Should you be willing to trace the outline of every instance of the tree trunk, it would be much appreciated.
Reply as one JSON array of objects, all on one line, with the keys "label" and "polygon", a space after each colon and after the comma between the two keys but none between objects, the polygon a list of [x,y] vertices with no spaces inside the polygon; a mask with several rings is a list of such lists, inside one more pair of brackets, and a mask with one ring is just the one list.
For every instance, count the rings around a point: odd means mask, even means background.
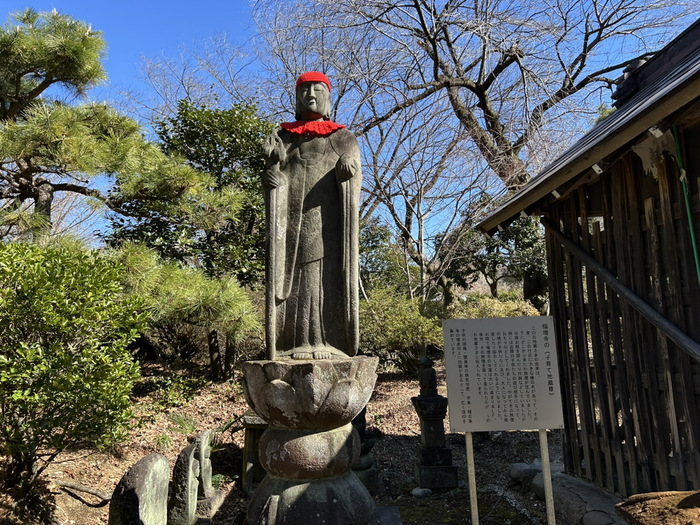
[{"label": "tree trunk", "polygon": [[54,195],[53,192],[53,187],[48,181],[39,181],[36,186],[36,190],[34,198],[34,212],[33,214],[34,222],[32,226],[32,238],[34,242],[40,241],[47,238],[51,231],[51,223],[52,203]]},{"label": "tree trunk", "polygon": [[208,333],[208,345],[210,357],[210,366],[213,380],[219,379],[222,371],[221,355],[218,335],[218,331],[214,329]]},{"label": "tree trunk", "polygon": [[498,297],[498,280],[493,280],[495,281],[489,282],[487,279],[487,282],[489,286],[492,297],[497,299]]},{"label": "tree trunk", "polygon": [[534,273],[525,273],[523,276],[523,293],[524,299],[530,302],[534,307],[538,309],[541,315],[547,315],[549,309],[548,290],[548,278],[546,273],[542,272],[536,272]]},{"label": "tree trunk", "polygon": [[238,360],[236,344],[233,337],[229,335],[226,335],[225,353],[223,371],[223,379],[231,379],[233,371],[232,373],[233,366]]},{"label": "tree trunk", "polygon": [[442,288],[443,296],[443,307],[445,312],[455,301],[455,287],[454,282],[450,279],[444,276],[439,279],[438,285]]},{"label": "tree trunk", "polygon": [[8,474],[4,482],[5,487],[12,493],[21,506],[29,494],[33,484],[37,477],[36,452],[18,452],[11,455],[11,461]]}]

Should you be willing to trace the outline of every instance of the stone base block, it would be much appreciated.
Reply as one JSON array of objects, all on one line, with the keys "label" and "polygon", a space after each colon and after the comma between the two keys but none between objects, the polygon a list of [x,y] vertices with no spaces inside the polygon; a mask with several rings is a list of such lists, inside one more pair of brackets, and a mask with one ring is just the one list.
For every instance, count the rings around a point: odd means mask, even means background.
[{"label": "stone base block", "polygon": [[251,524],[282,525],[302,524],[307,525],[327,525],[332,524],[355,525],[367,525],[376,511],[376,503],[354,473],[349,472],[342,477],[323,480],[316,480],[305,482],[291,481],[267,475],[255,492],[248,508],[247,522]]},{"label": "stone base block", "polygon": [[379,471],[375,464],[369,468],[364,470],[353,470],[353,471],[360,481],[371,494],[375,494],[379,489]]},{"label": "stone base block", "polygon": [[249,494],[253,493],[255,485],[262,481],[267,474],[260,463],[258,455],[259,444],[260,438],[268,426],[266,421],[258,416],[251,408],[243,415],[244,439],[242,481],[242,488]]},{"label": "stone base block", "polygon": [[456,488],[458,485],[458,467],[455,465],[429,466],[416,464],[415,469],[415,476],[419,487],[432,489],[451,488]]},{"label": "stone base block", "polygon": [[452,466],[452,450],[449,448],[442,448],[432,447],[430,448],[419,448],[418,459],[419,464],[426,466]]},{"label": "stone base block", "polygon": [[199,499],[197,502],[197,516],[204,518],[212,518],[214,515],[222,505],[225,499],[225,493],[221,490],[215,490],[214,494],[212,497],[204,499]]}]

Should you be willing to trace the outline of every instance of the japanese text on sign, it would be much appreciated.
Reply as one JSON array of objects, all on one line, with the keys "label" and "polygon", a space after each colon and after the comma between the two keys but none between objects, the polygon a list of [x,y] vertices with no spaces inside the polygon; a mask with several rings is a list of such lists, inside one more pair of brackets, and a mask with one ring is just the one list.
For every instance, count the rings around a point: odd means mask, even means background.
[{"label": "japanese text on sign", "polygon": [[551,317],[519,317],[521,318],[447,320],[443,323],[450,423],[452,432],[541,429],[562,428],[563,422],[556,355]]}]

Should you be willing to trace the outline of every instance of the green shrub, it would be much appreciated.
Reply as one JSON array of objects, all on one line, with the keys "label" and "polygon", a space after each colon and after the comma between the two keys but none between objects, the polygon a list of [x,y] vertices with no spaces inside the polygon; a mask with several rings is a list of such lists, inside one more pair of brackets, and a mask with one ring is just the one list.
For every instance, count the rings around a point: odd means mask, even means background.
[{"label": "green shrub", "polygon": [[442,333],[435,320],[424,317],[419,310],[418,300],[411,300],[390,289],[374,290],[368,301],[363,300],[360,304],[360,347],[363,352],[378,356],[383,366],[394,365],[403,372],[414,373],[425,346],[442,345]]},{"label": "green shrub", "polygon": [[445,318],[454,319],[500,318],[509,317],[534,316],[540,315],[538,310],[529,303],[516,294],[511,294],[504,299],[498,299],[486,294],[470,294],[448,308]]},{"label": "green shrub", "polygon": [[36,479],[58,452],[69,446],[89,442],[99,446],[113,443],[122,437],[131,418],[130,391],[139,371],[126,348],[143,327],[145,321],[140,300],[122,295],[122,268],[95,252],[67,244],[50,247],[14,243],[0,245],[0,453],[11,457],[10,470],[5,480],[6,485],[18,489],[19,498],[25,497]]},{"label": "green shrub", "polygon": [[212,484],[215,489],[221,489],[225,485],[229,484],[240,477],[237,475],[230,476],[218,473],[212,476]]}]

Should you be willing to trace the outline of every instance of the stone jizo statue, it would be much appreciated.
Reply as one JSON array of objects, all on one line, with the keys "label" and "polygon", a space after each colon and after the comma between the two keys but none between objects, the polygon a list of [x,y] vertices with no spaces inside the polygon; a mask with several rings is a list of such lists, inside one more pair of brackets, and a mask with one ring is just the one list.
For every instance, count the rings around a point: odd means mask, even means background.
[{"label": "stone jizo statue", "polygon": [[266,200],[267,242],[266,279],[266,328],[268,359],[244,362],[243,390],[250,407],[269,424],[259,439],[258,457],[267,474],[251,497],[247,514],[248,524],[367,525],[375,512],[374,500],[351,469],[362,451],[359,436],[350,423],[370,398],[375,382],[378,359],[356,355],[358,348],[358,212],[361,181],[360,153],[356,138],[345,127],[330,121],[330,82],[322,72],[302,73],[296,84],[296,121],[284,124],[268,138],[265,147],[267,160],[263,178]]},{"label": "stone jizo statue", "polygon": [[265,147],[267,163],[263,178],[266,197],[266,214],[268,233],[266,272],[267,290],[267,317],[266,321],[268,358],[321,359],[352,357],[357,353],[359,336],[358,323],[358,212],[361,183],[361,164],[359,147],[355,136],[343,126],[330,120],[330,80],[321,72],[308,72],[301,75],[296,84],[296,122],[285,123],[268,137]]}]

